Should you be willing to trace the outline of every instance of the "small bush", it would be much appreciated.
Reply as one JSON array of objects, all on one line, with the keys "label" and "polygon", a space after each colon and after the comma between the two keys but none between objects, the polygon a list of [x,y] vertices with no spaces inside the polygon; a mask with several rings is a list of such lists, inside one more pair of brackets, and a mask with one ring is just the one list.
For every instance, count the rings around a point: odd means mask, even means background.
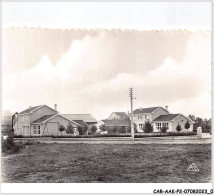
[{"label": "small bush", "polygon": [[153,127],[150,122],[151,121],[146,121],[144,125],[143,130],[145,133],[149,133],[153,132]]},{"label": "small bush", "polygon": [[161,127],[161,132],[164,133],[166,132],[168,128],[166,127]]},{"label": "small bush", "polygon": [[59,125],[58,129],[62,135],[62,132],[66,130],[65,126],[63,125]]},{"label": "small bush", "polygon": [[189,129],[190,128],[190,124],[189,124],[188,120],[187,120],[184,126],[185,129]]},{"label": "small bush", "polygon": [[126,131],[125,127],[121,127],[118,129],[118,133],[126,133]]},{"label": "small bush", "polygon": [[14,137],[12,133],[7,135],[9,136],[5,139],[4,139],[3,135],[1,140],[2,146],[2,153],[6,154],[10,154],[17,153],[19,151],[19,147],[14,143],[14,139],[13,139]]},{"label": "small bush", "polygon": [[176,127],[176,130],[179,132],[182,130],[181,125],[178,124]]},{"label": "small bush", "polygon": [[66,134],[73,134],[74,133],[74,129],[71,123],[70,122],[67,126],[66,130]]},{"label": "small bush", "polygon": [[106,125],[107,124],[101,124],[99,127],[99,129],[103,131],[107,131],[108,129]]},{"label": "small bush", "polygon": [[112,130],[114,133],[118,133],[118,127],[116,126],[114,126]]}]

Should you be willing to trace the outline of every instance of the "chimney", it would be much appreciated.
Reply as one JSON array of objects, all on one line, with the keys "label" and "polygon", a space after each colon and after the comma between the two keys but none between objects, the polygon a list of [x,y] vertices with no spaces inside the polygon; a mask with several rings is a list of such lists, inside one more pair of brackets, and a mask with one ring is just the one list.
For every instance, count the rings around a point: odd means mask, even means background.
[{"label": "chimney", "polygon": [[168,112],[168,106],[165,106],[165,108]]},{"label": "chimney", "polygon": [[54,104],[54,107],[57,112],[57,104]]}]

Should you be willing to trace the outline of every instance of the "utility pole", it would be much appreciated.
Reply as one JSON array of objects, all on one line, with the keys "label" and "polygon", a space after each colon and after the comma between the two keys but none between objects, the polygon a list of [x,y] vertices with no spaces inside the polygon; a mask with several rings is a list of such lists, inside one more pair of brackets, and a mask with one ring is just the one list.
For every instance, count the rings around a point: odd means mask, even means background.
[{"label": "utility pole", "polygon": [[131,86],[129,89],[129,94],[131,106],[131,137],[133,140],[134,142],[134,130],[133,115],[133,89]]}]

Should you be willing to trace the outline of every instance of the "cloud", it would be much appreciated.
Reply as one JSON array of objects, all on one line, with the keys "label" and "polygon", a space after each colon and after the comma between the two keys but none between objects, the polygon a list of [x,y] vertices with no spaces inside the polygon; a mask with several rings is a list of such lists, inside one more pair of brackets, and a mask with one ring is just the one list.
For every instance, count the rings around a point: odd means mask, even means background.
[{"label": "cloud", "polygon": [[[84,38],[73,40],[70,47],[67,52],[64,52],[54,65],[49,55],[44,54],[36,66],[32,66],[30,69],[22,68],[19,71],[3,75],[3,108],[15,111],[20,111],[31,105],[46,104],[52,106],[57,102],[59,110],[63,113],[91,113],[99,119],[108,117],[112,111],[129,111],[129,104],[128,89],[130,86],[134,87],[134,93],[137,98],[134,103],[135,107],[159,106],[169,105],[172,110],[186,114],[191,113],[206,117],[210,115],[209,109],[211,98],[208,93],[211,89],[211,81],[210,62],[211,58],[210,47],[210,33],[206,34],[202,32],[174,31],[128,31],[114,30],[110,31],[104,30],[93,31],[89,31]],[[200,104],[205,106],[196,106],[201,109],[195,109],[195,103]],[[206,102],[201,102],[205,96]]]}]

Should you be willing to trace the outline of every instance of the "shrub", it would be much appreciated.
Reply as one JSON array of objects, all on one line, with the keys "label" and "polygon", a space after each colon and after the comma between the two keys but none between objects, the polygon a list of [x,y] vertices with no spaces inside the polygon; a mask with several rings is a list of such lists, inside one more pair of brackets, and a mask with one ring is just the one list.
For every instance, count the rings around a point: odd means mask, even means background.
[{"label": "shrub", "polygon": [[93,133],[91,134],[95,134],[97,130],[97,126],[96,125],[92,125],[90,129],[90,131]]},{"label": "shrub", "polygon": [[150,122],[151,121],[146,121],[144,125],[143,130],[145,133],[151,133],[153,131],[153,127]]},{"label": "shrub", "polygon": [[118,133],[118,127],[117,126],[113,126],[112,130],[114,133]]},{"label": "shrub", "polygon": [[58,129],[62,135],[63,130],[64,132],[65,130],[65,126],[63,125],[59,125]]},{"label": "shrub", "polygon": [[176,127],[176,129],[178,132],[182,130],[181,125],[178,124]]},{"label": "shrub", "polygon": [[78,126],[77,129],[79,133],[79,135],[84,135],[88,130],[88,125],[83,125],[85,126]]},{"label": "shrub", "polygon": [[74,132],[74,131],[73,127],[71,123],[70,122],[67,126],[66,130],[66,134],[73,134]]},{"label": "shrub", "polygon": [[103,131],[107,131],[108,128],[107,128],[106,124],[103,124],[99,126],[99,129]]},{"label": "shrub", "polygon": [[11,133],[6,136],[8,137],[3,137],[3,135],[1,140],[2,148],[2,153],[7,154],[17,153],[19,151],[19,147],[16,145],[15,145],[14,141],[14,137],[12,133]]},{"label": "shrub", "polygon": [[87,124],[86,123],[83,127],[83,129],[84,135],[87,131],[88,133],[89,128]]},{"label": "shrub", "polygon": [[161,127],[161,132],[164,133],[166,132],[168,128],[164,126],[165,127]]},{"label": "shrub", "polygon": [[185,129],[189,129],[190,128],[190,124],[189,124],[188,120],[187,120],[184,126]]},{"label": "shrub", "polygon": [[126,128],[125,127],[121,127],[118,129],[118,133],[126,133]]},{"label": "shrub", "polygon": [[[131,126],[127,126],[127,133],[131,133]],[[134,132],[137,133],[137,126],[134,122]]]}]

